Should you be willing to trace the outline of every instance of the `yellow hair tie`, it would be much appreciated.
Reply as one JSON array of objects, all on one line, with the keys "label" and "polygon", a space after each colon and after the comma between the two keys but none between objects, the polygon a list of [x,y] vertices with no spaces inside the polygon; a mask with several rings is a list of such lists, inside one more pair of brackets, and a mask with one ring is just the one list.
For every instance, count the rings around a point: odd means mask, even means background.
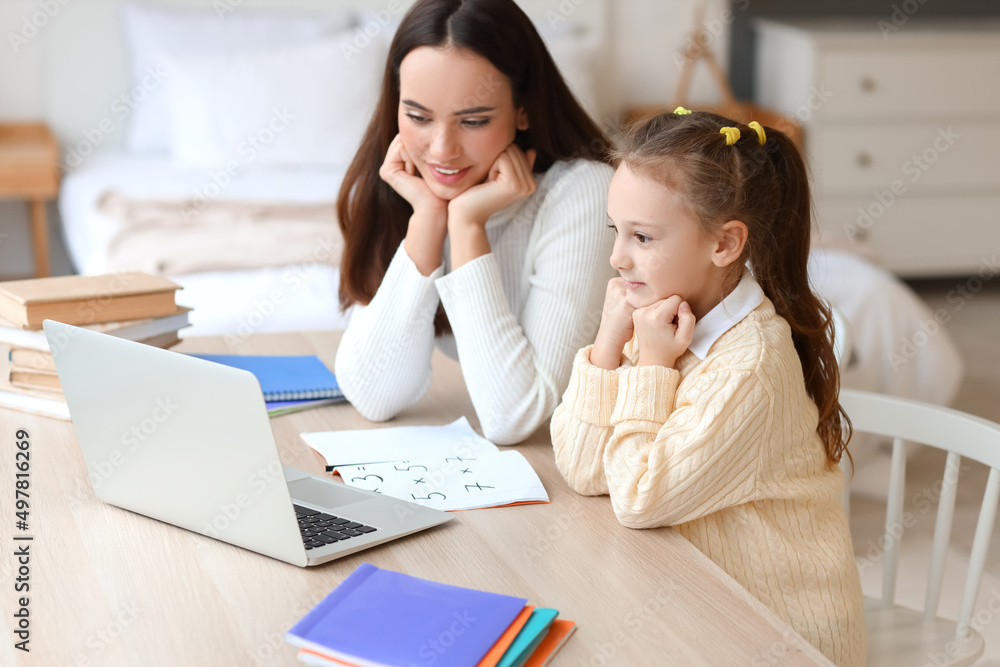
[{"label": "yellow hair tie", "polygon": [[739,129],[735,127],[724,127],[720,129],[720,133],[726,135],[726,145],[730,146],[736,143],[740,138],[741,134]]},{"label": "yellow hair tie", "polygon": [[758,137],[760,145],[764,145],[766,141],[766,137],[765,132],[762,126],[756,121],[751,121],[748,125],[748,127],[754,130]]},{"label": "yellow hair tie", "polygon": [[685,107],[679,106],[672,112],[677,115],[688,115],[692,113],[692,111],[684,108]]}]

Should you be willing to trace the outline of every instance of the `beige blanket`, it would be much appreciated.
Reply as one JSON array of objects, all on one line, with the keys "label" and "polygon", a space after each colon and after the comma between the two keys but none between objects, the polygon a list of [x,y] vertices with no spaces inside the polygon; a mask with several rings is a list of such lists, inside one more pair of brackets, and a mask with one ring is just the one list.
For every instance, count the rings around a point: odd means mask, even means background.
[{"label": "beige blanket", "polygon": [[202,271],[248,269],[299,264],[321,263],[339,266],[343,243],[332,202],[315,204],[259,203],[240,201],[179,199],[175,200],[136,199],[109,190],[102,193],[97,202],[98,211],[118,221],[121,226],[108,245],[108,271],[137,270],[166,275],[178,275]]}]

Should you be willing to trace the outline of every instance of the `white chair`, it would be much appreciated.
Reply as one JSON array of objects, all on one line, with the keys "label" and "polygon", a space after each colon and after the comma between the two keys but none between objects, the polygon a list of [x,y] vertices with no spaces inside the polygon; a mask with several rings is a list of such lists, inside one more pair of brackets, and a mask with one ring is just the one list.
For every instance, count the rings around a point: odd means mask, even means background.
[{"label": "white chair", "polygon": [[[926,665],[956,667],[973,664],[984,652],[984,639],[971,625],[973,609],[977,596],[1000,496],[1000,424],[954,410],[920,402],[867,392],[843,389],[840,393],[840,401],[856,430],[894,438],[886,521],[881,600],[865,599],[865,614],[869,637],[868,665]],[[946,460],[933,540],[932,555],[923,612],[894,605],[899,555],[898,548],[903,526],[903,507],[907,440],[922,443],[949,452]],[[946,553],[950,537],[961,456],[986,464],[990,471],[974,537],[958,621],[950,621],[936,617],[942,585]]]},{"label": "white chair", "polygon": [[831,312],[834,325],[834,336],[833,340],[834,352],[839,367],[842,372],[847,369],[850,363],[853,350],[853,340],[847,320],[841,312],[830,303]]},{"label": "white chair", "polygon": [[[841,375],[848,368],[853,351],[853,342],[850,328],[846,319],[840,311],[831,304],[828,304],[830,308],[834,326],[833,337],[834,352]],[[850,489],[846,484],[842,496],[842,501],[845,513],[850,518]],[[851,468],[849,459],[845,455],[840,462],[844,472],[845,480],[851,479],[853,472]]]}]

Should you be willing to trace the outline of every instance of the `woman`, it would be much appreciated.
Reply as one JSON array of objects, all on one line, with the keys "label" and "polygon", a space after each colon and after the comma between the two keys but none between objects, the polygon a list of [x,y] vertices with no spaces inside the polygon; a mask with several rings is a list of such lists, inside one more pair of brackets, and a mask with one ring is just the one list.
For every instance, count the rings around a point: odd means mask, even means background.
[{"label": "woman", "polygon": [[500,445],[523,441],[551,416],[567,383],[575,351],[593,340],[600,318],[613,238],[606,228],[607,189],[612,175],[605,136],[572,96],[533,25],[512,0],[419,0],[405,16],[393,40],[383,80],[381,98],[360,149],[345,178],[338,201],[338,215],[345,240],[340,291],[343,308],[360,303],[337,351],[336,372],[343,392],[361,414],[374,421],[388,420],[423,397],[431,381],[431,356],[434,346],[461,362],[464,378],[485,436]]}]

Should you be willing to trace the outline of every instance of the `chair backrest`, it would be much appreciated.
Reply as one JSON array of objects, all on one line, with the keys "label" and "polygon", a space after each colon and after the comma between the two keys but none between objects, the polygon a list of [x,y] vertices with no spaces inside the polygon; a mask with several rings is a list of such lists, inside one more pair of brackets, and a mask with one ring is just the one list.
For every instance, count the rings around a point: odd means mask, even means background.
[{"label": "chair backrest", "polygon": [[916,401],[856,390],[841,389],[840,402],[850,418],[855,430],[894,438],[887,508],[883,568],[883,607],[894,605],[899,553],[898,546],[904,527],[902,516],[906,462],[905,449],[907,440],[948,451],[936,520],[924,612],[925,621],[930,621],[936,616],[943,579],[944,562],[950,537],[961,460],[963,456],[987,465],[990,471],[972,547],[956,634],[961,638],[968,634],[973,607],[977,596],[1000,497],[1000,425],[959,411]]},{"label": "chair backrest", "polygon": [[833,343],[835,356],[839,367],[841,371],[845,370],[849,364],[853,347],[853,340],[850,329],[846,319],[840,311],[831,304],[830,306],[834,327],[834,334]]}]

